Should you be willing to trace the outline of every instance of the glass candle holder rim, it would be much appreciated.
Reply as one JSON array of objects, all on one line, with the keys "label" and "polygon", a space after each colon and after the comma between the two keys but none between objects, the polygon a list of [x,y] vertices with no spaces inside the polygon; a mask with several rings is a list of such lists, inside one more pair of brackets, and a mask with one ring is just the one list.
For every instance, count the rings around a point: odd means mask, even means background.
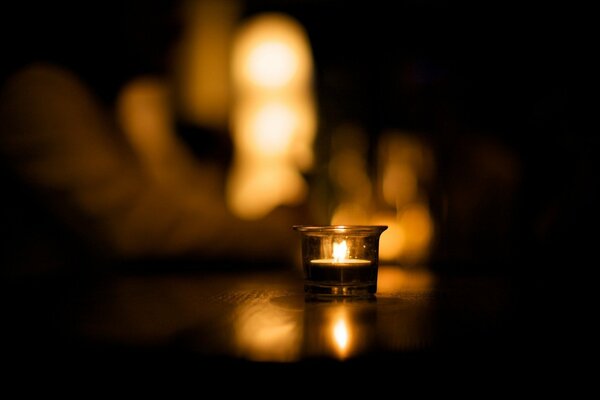
[{"label": "glass candle holder rim", "polygon": [[353,232],[372,233],[381,233],[389,227],[386,225],[293,225],[293,229],[294,229],[300,232],[320,232],[343,233]]}]

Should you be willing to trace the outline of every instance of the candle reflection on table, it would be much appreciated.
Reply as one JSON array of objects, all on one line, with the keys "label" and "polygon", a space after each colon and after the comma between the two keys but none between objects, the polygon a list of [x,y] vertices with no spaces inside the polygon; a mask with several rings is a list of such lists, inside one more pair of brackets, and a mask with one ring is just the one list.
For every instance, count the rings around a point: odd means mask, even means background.
[{"label": "candle reflection on table", "polygon": [[296,311],[280,307],[268,301],[258,301],[254,304],[238,306],[236,310],[234,326],[235,334],[235,341],[242,357],[255,361],[293,361],[299,358],[300,341],[302,336],[301,310]]},{"label": "candle reflection on table", "polygon": [[[293,361],[303,357],[324,357],[341,360],[353,359],[381,347],[394,350],[411,351],[426,347],[432,339],[431,312],[431,295],[436,283],[434,276],[428,269],[409,270],[394,266],[381,266],[380,270],[381,288],[375,298],[365,299],[339,298],[308,300],[300,293],[273,293],[255,298],[256,292],[243,290],[238,295],[253,298],[251,304],[244,302],[236,307],[234,322],[235,344],[241,357],[256,361]],[[390,337],[383,337],[380,332],[394,332]]]},{"label": "candle reflection on table", "polygon": [[428,270],[409,270],[394,266],[380,266],[380,289],[375,298],[334,297],[327,299],[307,300],[302,292],[302,280],[296,275],[288,277],[270,272],[240,276],[228,275],[214,277],[209,281],[199,277],[132,277],[120,280],[104,288],[98,295],[93,309],[86,313],[79,328],[83,336],[99,342],[127,346],[167,346],[175,344],[201,355],[231,355],[244,360],[274,362],[290,362],[313,358],[328,358],[340,360],[350,360],[363,355],[389,351],[414,351],[431,346],[434,330],[435,299],[433,295],[437,283],[434,275]]},{"label": "candle reflection on table", "polygon": [[375,344],[376,332],[376,304],[374,300],[365,300],[363,301],[352,301],[326,302],[318,301],[306,303],[304,314],[304,350],[309,356],[318,357],[324,356],[341,360],[350,358],[365,352]]},{"label": "candle reflection on table", "polygon": [[334,324],[333,329],[333,337],[338,349],[338,353],[342,356],[344,355],[348,345],[350,334],[349,336],[349,331],[346,320],[344,315],[341,315]]},{"label": "candle reflection on table", "polygon": [[350,352],[356,352],[356,344],[354,341],[355,333],[357,324],[352,320],[352,315],[348,315],[347,307],[341,306],[332,312],[335,316],[332,318],[331,331],[331,341],[332,347],[338,359],[342,359],[346,358]]}]

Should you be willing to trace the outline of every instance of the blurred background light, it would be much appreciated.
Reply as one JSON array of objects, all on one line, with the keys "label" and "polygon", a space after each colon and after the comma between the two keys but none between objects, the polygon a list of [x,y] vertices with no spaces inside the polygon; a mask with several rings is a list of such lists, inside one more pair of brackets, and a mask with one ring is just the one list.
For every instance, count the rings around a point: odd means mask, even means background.
[{"label": "blurred background light", "polygon": [[294,205],[305,201],[308,192],[307,183],[302,174],[313,166],[312,144],[316,133],[317,121],[312,84],[312,58],[309,40],[301,24],[288,14],[267,12],[256,15],[243,22],[236,33],[232,51],[232,76],[234,100],[230,123],[235,149],[235,154],[227,185],[227,204],[237,216],[247,219],[256,219],[262,217],[280,205]]}]

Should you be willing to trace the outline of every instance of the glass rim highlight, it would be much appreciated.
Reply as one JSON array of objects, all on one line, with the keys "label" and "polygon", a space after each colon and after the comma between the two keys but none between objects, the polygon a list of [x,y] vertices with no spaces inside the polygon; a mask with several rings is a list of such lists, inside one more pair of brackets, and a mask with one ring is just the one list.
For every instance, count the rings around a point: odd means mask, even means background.
[{"label": "glass rim highlight", "polygon": [[386,225],[293,225],[293,229],[302,232],[320,232],[343,233],[352,232],[375,233],[379,232],[380,233],[386,230],[389,227]]}]

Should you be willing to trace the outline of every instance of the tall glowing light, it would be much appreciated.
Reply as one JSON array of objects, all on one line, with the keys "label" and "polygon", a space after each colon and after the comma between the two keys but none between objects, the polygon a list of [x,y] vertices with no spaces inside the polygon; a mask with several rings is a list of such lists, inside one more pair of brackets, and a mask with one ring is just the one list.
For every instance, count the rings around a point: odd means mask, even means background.
[{"label": "tall glowing light", "polygon": [[230,123],[235,149],[235,156],[227,184],[227,199],[229,208],[241,218],[256,219],[265,215],[278,206],[296,204],[304,200],[307,190],[302,174],[312,166],[313,159],[312,144],[316,130],[316,117],[312,84],[313,74],[313,64],[308,38],[301,24],[289,15],[278,13],[264,13],[255,16],[244,23],[235,35],[232,53],[232,74],[233,104]]}]

